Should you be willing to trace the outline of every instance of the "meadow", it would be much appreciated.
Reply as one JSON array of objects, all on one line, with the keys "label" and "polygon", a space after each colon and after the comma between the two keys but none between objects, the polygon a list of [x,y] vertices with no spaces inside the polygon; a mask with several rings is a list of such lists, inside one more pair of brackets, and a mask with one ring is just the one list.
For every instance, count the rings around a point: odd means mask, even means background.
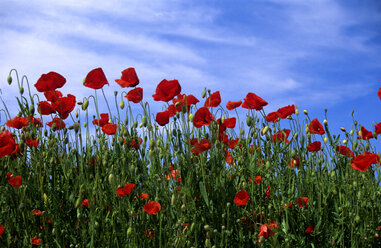
[{"label": "meadow", "polygon": [[[64,94],[66,79],[56,71],[43,74],[31,88],[24,75],[20,80],[16,70],[10,71],[7,87],[18,87],[20,95],[16,97],[19,113],[10,113],[5,102],[0,110],[0,247],[235,247],[381,247],[381,215],[380,156],[373,146],[381,132],[381,122],[372,127],[361,126],[354,118],[351,130],[342,129],[335,133],[329,129],[329,121],[310,117],[307,110],[302,110],[294,105],[286,105],[274,112],[266,113],[265,108],[269,103],[253,92],[248,92],[244,99],[228,99],[226,106],[222,106],[220,92],[206,89],[198,96],[182,93],[178,80],[162,80],[157,86],[153,99],[166,107],[164,111],[152,113],[141,88],[134,67],[122,71],[121,78],[109,83],[102,69],[97,67],[86,75],[82,86],[93,89],[95,94],[78,101],[73,93]],[[127,94],[114,92],[117,113],[112,113],[104,92],[104,85],[115,83],[128,90]],[[104,96],[109,112],[100,114],[98,103],[100,94]],[[246,119],[240,121],[237,108],[247,109]],[[142,114],[133,113],[132,105],[141,105]],[[44,94],[45,99],[40,99],[35,90]],[[93,117],[89,116],[90,109],[97,114]],[[381,100],[381,88],[377,94]]]}]

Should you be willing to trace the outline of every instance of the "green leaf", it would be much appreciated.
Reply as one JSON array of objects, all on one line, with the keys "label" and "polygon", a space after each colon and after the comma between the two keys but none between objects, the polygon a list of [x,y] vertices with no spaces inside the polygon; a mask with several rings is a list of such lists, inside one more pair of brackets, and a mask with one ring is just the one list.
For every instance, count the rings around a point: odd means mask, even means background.
[{"label": "green leaf", "polygon": [[209,208],[209,201],[206,191],[205,187],[203,183],[203,182],[200,181],[199,184],[201,194],[208,208]]}]

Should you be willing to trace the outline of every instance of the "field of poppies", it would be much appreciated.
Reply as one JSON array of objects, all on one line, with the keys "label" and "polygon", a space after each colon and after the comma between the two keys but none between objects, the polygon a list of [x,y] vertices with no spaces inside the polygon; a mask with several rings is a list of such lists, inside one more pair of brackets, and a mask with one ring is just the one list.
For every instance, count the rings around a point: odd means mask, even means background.
[{"label": "field of poppies", "polygon": [[[109,83],[102,69],[96,68],[88,73],[82,86],[94,89],[94,94],[79,101],[73,94],[63,95],[66,78],[56,72],[43,73],[31,89],[24,75],[20,81],[17,71],[11,70],[6,87],[18,86],[20,95],[16,97],[19,113],[10,113],[5,102],[0,110],[0,247],[249,247],[381,247],[381,216],[380,155],[372,145],[381,133],[381,123],[366,128],[353,119],[352,130],[330,130],[328,121],[310,117],[307,110],[300,111],[295,105],[288,105],[270,113],[264,110],[269,103],[251,91],[242,99],[229,99],[224,109],[219,91],[204,90],[200,96],[182,93],[178,80],[161,80],[151,98],[166,107],[164,111],[152,113],[141,88],[134,68],[126,68],[115,82],[123,88],[132,88],[126,93],[114,92],[116,112],[112,113],[104,92],[105,85]],[[104,96],[109,112],[99,113],[99,93]],[[245,119],[240,122],[238,108],[247,109]],[[142,109],[140,114],[133,113],[132,107],[139,103]],[[41,99],[33,90],[43,93],[45,99]],[[90,120],[89,113],[97,113]],[[381,100],[381,88],[377,94]]]}]

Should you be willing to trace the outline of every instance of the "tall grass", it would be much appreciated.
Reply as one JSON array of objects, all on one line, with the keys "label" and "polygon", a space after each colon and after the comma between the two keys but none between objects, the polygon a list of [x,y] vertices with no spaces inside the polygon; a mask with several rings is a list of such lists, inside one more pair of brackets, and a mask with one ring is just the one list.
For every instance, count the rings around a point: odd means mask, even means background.
[{"label": "tall grass", "polygon": [[[131,109],[133,102],[119,103],[115,94],[116,113],[109,113],[117,127],[115,134],[108,135],[89,119],[89,108],[96,109],[99,120],[97,97],[89,97],[78,103],[65,122],[67,127],[60,129],[58,125],[47,126],[47,122],[60,115],[44,116],[36,113],[37,103],[29,88],[27,97],[17,77],[21,95],[17,99],[20,117],[29,117],[29,124],[19,129],[11,128],[8,121],[16,117],[3,102],[2,134],[9,130],[23,153],[17,155],[7,155],[0,158],[0,225],[5,228],[0,238],[0,247],[234,247],[380,247],[381,209],[380,166],[377,156],[365,171],[355,169],[358,156],[366,153],[377,154],[371,144],[372,140],[357,139],[360,128],[355,120],[351,131],[342,130],[341,136],[346,138],[343,145],[338,134],[331,134],[327,120],[323,121],[324,135],[311,133],[310,125],[312,121],[306,110],[302,113],[296,108],[293,113],[277,122],[267,122],[265,110],[248,109],[245,126],[238,121],[238,133],[227,127],[228,143],[219,138],[221,122],[216,119],[226,119],[235,112],[220,107],[208,107],[215,120],[198,128],[194,127],[195,116],[202,103],[194,104],[188,109],[184,106],[161,127],[150,112],[149,105],[140,102],[143,114],[134,116]],[[315,141],[321,141],[322,147],[318,152],[310,152],[307,147]],[[211,146],[195,149],[195,138],[207,140]],[[41,119],[44,126],[31,125],[31,115]],[[148,202],[158,202],[161,207],[155,211],[149,211]],[[337,146],[345,146],[353,152],[353,156],[338,151]],[[285,129],[291,129],[288,141],[285,134],[276,133]],[[119,108],[127,114],[126,119],[120,120]],[[135,184],[131,191],[123,191],[128,184]],[[200,99],[211,96],[211,91],[205,91]],[[33,147],[29,142],[37,137],[38,145]],[[0,138],[0,150],[8,144]],[[16,176],[22,177],[22,184],[17,186]],[[94,134],[90,133],[89,126],[96,126]],[[85,115],[85,122],[80,121],[80,114]],[[248,192],[248,197],[237,192]],[[238,141],[235,146],[230,140]],[[274,135],[280,136],[277,142]]]}]

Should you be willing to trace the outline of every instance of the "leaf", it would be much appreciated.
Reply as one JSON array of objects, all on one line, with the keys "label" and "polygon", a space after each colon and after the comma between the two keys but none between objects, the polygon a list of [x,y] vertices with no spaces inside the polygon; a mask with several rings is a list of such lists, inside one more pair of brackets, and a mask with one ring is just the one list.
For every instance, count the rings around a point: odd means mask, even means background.
[{"label": "leaf", "polygon": [[209,201],[206,191],[205,187],[203,183],[203,182],[200,181],[199,184],[201,194],[208,208],[209,208]]}]

